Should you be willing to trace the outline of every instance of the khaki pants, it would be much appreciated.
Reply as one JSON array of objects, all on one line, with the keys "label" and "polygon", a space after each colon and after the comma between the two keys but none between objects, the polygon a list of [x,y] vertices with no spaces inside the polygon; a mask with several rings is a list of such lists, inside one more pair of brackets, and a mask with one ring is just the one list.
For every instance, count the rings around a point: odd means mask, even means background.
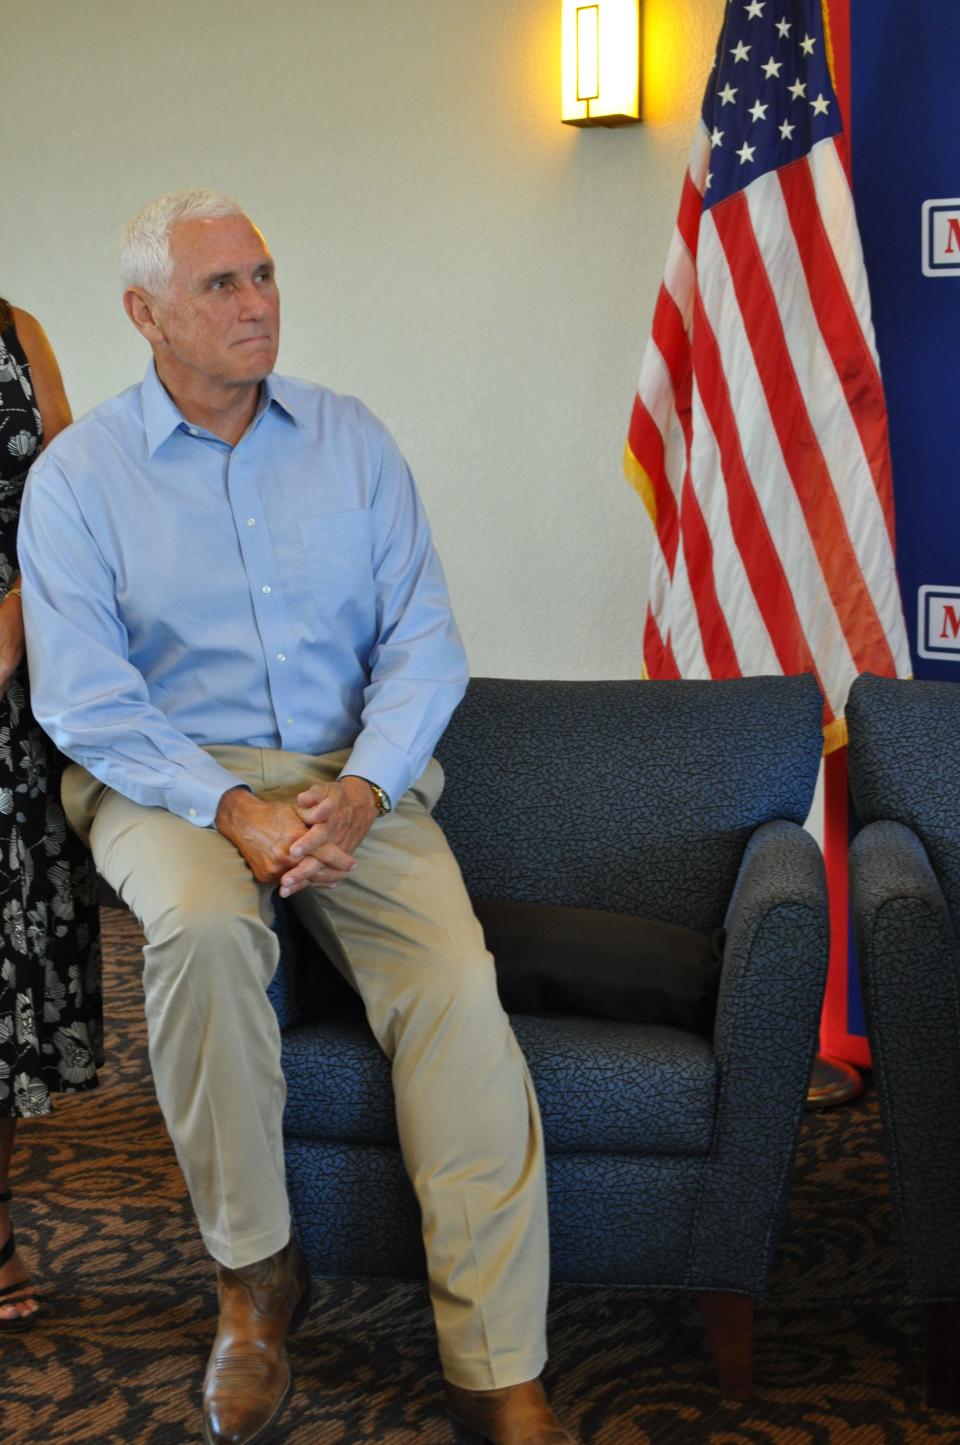
[{"label": "khaki pants", "polygon": [[[389,816],[377,819],[357,853],[357,869],[333,890],[308,889],[291,900],[301,920],[360,994],[373,1032],[391,1062],[402,1155],[420,1203],[431,1293],[444,1372],[452,1383],[478,1390],[536,1377],[543,1366],[548,1247],[543,1149],[538,1109],[526,1066],[496,994],[493,968],[455,861],[430,812],[442,788],[442,771],[435,761]],[[206,1246],[220,1263],[239,1268],[281,1249],[290,1235],[281,1128],[285,1094],[277,1021],[265,993],[278,961],[270,888],[257,884],[238,851],[215,830],[199,828],[166,811],[133,803],[73,764],[64,774],[64,805],[72,826],[90,843],[98,869],[140,920],[146,936],[143,974],[150,1058],[160,1105],[187,1183]],[[347,754],[316,756],[222,745],[208,752],[264,800],[289,801],[312,782],[335,780]]]}]

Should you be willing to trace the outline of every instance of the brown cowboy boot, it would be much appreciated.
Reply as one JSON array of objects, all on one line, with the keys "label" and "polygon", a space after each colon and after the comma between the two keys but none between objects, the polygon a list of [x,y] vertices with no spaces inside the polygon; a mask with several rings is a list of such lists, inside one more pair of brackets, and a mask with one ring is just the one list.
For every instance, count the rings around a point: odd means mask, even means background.
[{"label": "brown cowboy boot", "polygon": [[293,1239],[283,1250],[264,1260],[234,1271],[218,1264],[219,1326],[209,1359],[204,1385],[204,1429],[207,1445],[250,1445],[265,1438],[290,1393],[292,1381],[284,1340],[301,1322],[310,1306],[310,1282],[305,1260]]},{"label": "brown cowboy boot", "polygon": [[480,1391],[466,1390],[444,1381],[444,1386],[448,1407],[460,1445],[576,1445],[575,1438],[565,1431],[549,1406],[541,1382],[537,1379],[504,1388]]}]

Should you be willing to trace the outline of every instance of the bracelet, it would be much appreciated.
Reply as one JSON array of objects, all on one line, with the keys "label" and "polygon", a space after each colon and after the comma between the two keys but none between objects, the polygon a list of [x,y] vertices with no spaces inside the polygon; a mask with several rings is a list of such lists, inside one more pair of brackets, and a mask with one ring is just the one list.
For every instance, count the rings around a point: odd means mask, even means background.
[{"label": "bracelet", "polygon": [[18,584],[8,589],[4,596],[4,600],[10,597],[17,596],[22,598],[22,589],[20,584]]}]

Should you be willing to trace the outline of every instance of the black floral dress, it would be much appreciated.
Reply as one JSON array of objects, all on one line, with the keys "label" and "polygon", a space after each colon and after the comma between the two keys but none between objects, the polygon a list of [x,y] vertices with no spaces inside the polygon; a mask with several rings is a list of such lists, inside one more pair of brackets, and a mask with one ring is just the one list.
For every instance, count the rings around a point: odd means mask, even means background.
[{"label": "black floral dress", "polygon": [[[63,759],[31,716],[25,663],[0,698],[0,1117],[49,1114],[53,1092],[80,1091],[97,1085],[96,1067],[103,1062],[99,930],[95,874],[88,854],[66,825],[58,796]],[[16,335],[8,307],[0,301],[0,598],[17,572],[16,534],[25,475],[42,441],[42,421],[34,400],[28,364]]]}]

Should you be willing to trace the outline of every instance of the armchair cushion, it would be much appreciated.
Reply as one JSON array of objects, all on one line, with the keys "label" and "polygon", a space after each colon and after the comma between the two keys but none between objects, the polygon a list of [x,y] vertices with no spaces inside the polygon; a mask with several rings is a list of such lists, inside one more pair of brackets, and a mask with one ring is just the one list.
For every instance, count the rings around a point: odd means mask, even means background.
[{"label": "armchair cushion", "polygon": [[496,963],[499,994],[507,1010],[545,1012],[670,1025],[709,1035],[712,1029],[723,950],[723,931],[708,936],[680,925],[603,910],[474,898],[473,907]]},{"label": "armchair cushion", "polygon": [[[718,1080],[715,1056],[707,1040],[674,1028],[599,1020],[516,1015],[511,1021],[537,1090],[547,1150],[551,1154],[701,1156],[710,1150],[717,1105]],[[330,1144],[399,1147],[389,1063],[374,1040],[359,1006],[283,1033],[283,1068],[289,1085],[283,1127],[288,1138],[308,1138]]]}]

